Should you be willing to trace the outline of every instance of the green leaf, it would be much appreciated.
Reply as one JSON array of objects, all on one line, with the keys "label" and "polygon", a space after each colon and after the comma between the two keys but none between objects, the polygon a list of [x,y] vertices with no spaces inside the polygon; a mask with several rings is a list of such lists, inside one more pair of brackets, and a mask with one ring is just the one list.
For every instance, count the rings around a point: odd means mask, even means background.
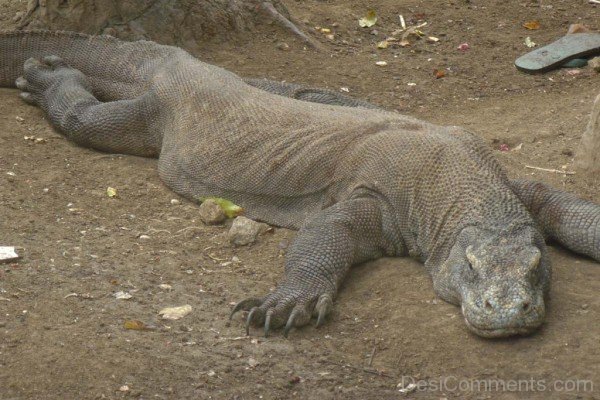
[{"label": "green leaf", "polygon": [[219,205],[225,214],[226,218],[235,218],[243,213],[243,208],[226,199],[222,198],[214,197],[200,197],[199,199],[200,203],[210,199]]}]

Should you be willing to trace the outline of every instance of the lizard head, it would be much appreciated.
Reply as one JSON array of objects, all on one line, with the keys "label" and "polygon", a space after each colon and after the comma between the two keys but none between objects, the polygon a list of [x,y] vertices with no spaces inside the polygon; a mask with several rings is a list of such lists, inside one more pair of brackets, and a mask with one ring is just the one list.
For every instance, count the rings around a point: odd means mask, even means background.
[{"label": "lizard head", "polygon": [[543,239],[535,229],[528,227],[515,230],[492,231],[469,227],[462,231],[453,247],[447,260],[434,276],[434,286],[438,295],[447,301],[461,305],[462,312],[468,328],[477,335],[485,337],[502,337],[514,335],[525,335],[533,332],[543,323],[545,315],[544,295],[548,291],[551,269]]}]

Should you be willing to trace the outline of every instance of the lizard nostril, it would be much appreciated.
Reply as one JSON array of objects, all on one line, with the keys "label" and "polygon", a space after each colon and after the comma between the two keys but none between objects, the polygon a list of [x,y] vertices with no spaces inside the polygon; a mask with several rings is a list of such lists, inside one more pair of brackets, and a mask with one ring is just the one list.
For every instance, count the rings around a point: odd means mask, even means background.
[{"label": "lizard nostril", "polygon": [[491,303],[487,300],[486,300],[484,304],[486,309],[489,310],[491,310],[493,307]]},{"label": "lizard nostril", "polygon": [[527,301],[523,303],[522,308],[524,312],[525,312],[529,311],[530,307],[530,302],[527,302]]}]

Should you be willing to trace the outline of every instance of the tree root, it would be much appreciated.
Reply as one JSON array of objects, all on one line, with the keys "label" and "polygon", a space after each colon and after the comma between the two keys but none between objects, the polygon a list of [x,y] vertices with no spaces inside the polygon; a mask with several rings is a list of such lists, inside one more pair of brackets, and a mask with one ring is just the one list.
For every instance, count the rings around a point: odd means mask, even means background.
[{"label": "tree root", "polygon": [[261,7],[264,11],[268,13],[280,26],[301,39],[304,43],[308,45],[312,48],[318,50],[323,50],[322,46],[319,42],[312,38],[308,36],[303,32],[292,22],[284,16],[275,8],[271,2],[262,2]]}]

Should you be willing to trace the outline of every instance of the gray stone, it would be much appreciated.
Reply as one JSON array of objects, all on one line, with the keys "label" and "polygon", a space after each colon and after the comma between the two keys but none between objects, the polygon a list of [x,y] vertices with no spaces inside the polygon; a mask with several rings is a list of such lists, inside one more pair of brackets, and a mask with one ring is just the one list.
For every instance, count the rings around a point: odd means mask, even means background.
[{"label": "gray stone", "polygon": [[199,210],[199,214],[200,218],[205,224],[210,225],[214,225],[222,223],[226,218],[225,214],[221,207],[212,199],[207,199],[200,205]]}]

